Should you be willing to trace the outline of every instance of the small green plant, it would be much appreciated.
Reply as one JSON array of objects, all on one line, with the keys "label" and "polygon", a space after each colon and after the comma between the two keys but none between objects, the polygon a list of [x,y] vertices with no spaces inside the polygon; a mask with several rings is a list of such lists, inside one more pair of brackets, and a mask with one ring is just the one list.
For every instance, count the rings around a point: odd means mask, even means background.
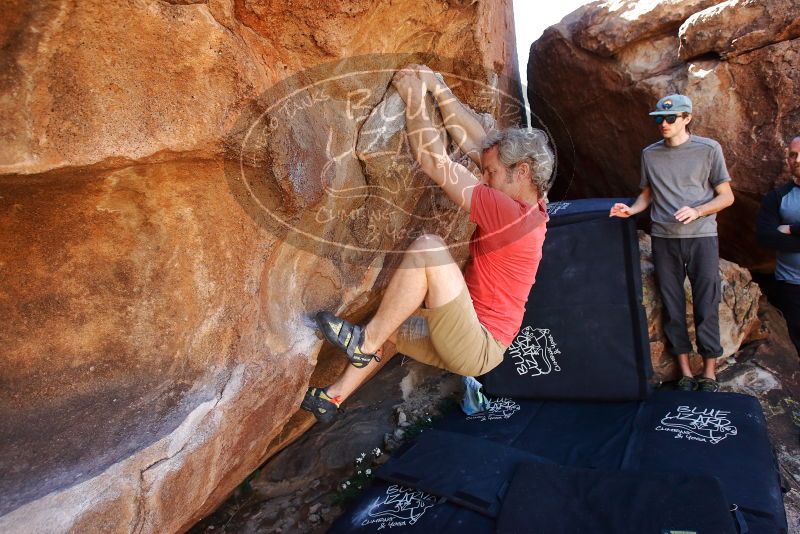
[{"label": "small green plant", "polygon": [[426,413],[423,416],[415,420],[408,426],[403,429],[403,437],[402,441],[404,442],[416,439],[421,434],[432,427],[434,422],[434,418]]},{"label": "small green plant", "polygon": [[446,397],[438,402],[434,415],[430,415],[426,411],[423,416],[416,419],[410,425],[403,429],[403,442],[409,441],[415,439],[426,430],[430,429],[438,421],[447,413],[458,407],[458,403],[453,397]]},{"label": "small green plant", "polygon": [[793,423],[795,426],[800,427],[800,403],[791,398],[787,398],[782,399],[782,400],[789,412]]},{"label": "small green plant", "polygon": [[369,454],[362,452],[354,461],[355,468],[352,476],[339,484],[334,500],[334,504],[341,506],[347,505],[358,497],[362,491],[370,486],[374,477],[375,463],[383,454],[379,448],[374,448]]},{"label": "small green plant", "polygon": [[[383,453],[378,447],[368,453],[362,452],[354,461],[354,471],[350,477],[339,484],[333,501],[335,505],[344,506],[352,502],[367,488],[372,484],[377,464]],[[431,415],[425,412],[423,416],[416,419],[409,425],[403,428],[403,442],[413,440],[426,430],[431,428],[443,415],[458,407],[456,398],[448,397],[438,403],[435,411],[437,415]]]},{"label": "small green plant", "polygon": [[263,466],[261,466],[248,475],[237,487],[235,490],[235,495],[247,496],[251,494],[253,491],[251,484],[252,481],[258,477],[261,472]]}]

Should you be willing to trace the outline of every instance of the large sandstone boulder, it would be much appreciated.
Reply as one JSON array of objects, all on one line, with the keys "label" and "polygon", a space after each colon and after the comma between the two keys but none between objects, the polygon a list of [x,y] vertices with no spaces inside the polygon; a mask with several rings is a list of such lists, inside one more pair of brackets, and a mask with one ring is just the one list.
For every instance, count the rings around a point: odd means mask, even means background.
[{"label": "large sandstone boulder", "polygon": [[344,367],[341,356],[320,352],[321,343],[306,325],[306,315],[323,307],[359,321],[373,311],[399,253],[417,231],[428,230],[427,210],[444,207],[430,224],[458,243],[470,230],[437,190],[393,197],[390,226],[371,215],[402,170],[417,184],[421,179],[408,171],[408,146],[400,145],[392,172],[368,159],[362,127],[372,112],[385,104],[392,70],[422,58],[443,72],[466,103],[478,111],[514,120],[499,95],[518,94],[510,3],[443,0],[428,3],[349,0],[328,3],[261,0],[211,0],[206,3],[143,1],[119,6],[93,0],[10,3],[0,32],[0,131],[0,303],[0,472],[0,532],[182,532],[213,508],[255,468],[311,425],[313,418],[296,410],[308,382],[324,383]]},{"label": "large sandstone boulder", "polygon": [[620,2],[597,2],[584,6],[547,31],[532,46],[528,68],[529,96],[533,113],[551,130],[559,150],[558,178],[551,196],[555,199],[585,196],[634,196],[638,192],[640,150],[660,138],[648,115],[659,98],[674,91],[690,95],[695,105],[693,133],[717,139],[722,145],[733,180],[736,204],[719,215],[722,255],[746,267],[768,267],[771,255],[755,244],[754,220],[762,195],[789,178],[782,160],[787,138],[800,132],[800,102],[796,97],[800,74],[796,66],[800,48],[798,18],[799,0],[765,2],[746,0],[674,0],[655,2],[629,0]]},{"label": "large sandstone boulder", "polygon": [[679,50],[681,59],[686,60],[710,53],[717,54],[724,60],[746,52],[776,43],[800,37],[800,19],[797,14],[800,4],[795,0],[773,0],[766,2],[751,0],[728,0],[710,8],[697,12],[686,20],[679,30],[681,45]]}]

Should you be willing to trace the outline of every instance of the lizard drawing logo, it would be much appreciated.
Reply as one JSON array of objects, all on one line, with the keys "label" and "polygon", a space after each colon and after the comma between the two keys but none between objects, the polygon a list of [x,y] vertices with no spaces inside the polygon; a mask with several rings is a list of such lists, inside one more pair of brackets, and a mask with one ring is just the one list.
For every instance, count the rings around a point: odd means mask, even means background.
[{"label": "lizard drawing logo", "polygon": [[391,485],[387,490],[385,496],[372,505],[368,513],[370,519],[366,519],[364,524],[375,523],[386,523],[389,527],[415,524],[428,508],[432,507],[436,501],[435,497],[422,491],[411,489],[398,485]]},{"label": "lizard drawing logo", "polygon": [[490,401],[488,410],[465,417],[469,421],[478,421],[497,420],[508,419],[520,410],[521,406],[511,398],[498,398]]},{"label": "lizard drawing logo", "polygon": [[519,375],[539,376],[557,372],[561,370],[556,358],[561,353],[549,329],[534,328],[527,326],[521,330],[508,350],[512,358]]},{"label": "lizard drawing logo", "polygon": [[679,406],[674,414],[670,411],[662,418],[655,430],[673,432],[676,439],[686,439],[716,444],[728,437],[737,435],[738,431],[729,418],[730,412],[713,409],[699,409],[695,407]]}]

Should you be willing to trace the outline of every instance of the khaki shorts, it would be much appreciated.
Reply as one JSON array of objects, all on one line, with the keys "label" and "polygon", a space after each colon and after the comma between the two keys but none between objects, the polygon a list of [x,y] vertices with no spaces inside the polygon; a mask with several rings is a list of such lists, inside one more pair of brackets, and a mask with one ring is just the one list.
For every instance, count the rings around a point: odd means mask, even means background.
[{"label": "khaki shorts", "polygon": [[486,328],[480,323],[476,314],[468,291],[466,287],[455,299],[437,308],[422,308],[402,324],[397,334],[397,351],[420,362],[444,369],[460,375],[469,376],[479,376],[498,366],[507,347],[496,340]]}]

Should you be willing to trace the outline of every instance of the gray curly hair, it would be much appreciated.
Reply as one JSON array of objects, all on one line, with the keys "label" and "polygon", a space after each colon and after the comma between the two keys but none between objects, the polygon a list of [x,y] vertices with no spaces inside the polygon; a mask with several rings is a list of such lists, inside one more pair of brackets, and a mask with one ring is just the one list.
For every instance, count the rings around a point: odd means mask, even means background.
[{"label": "gray curly hair", "polygon": [[555,159],[553,151],[550,147],[546,133],[542,130],[534,128],[519,128],[514,127],[501,130],[493,130],[487,133],[481,149],[485,151],[497,145],[499,158],[502,164],[510,168],[519,163],[528,163],[531,169],[531,178],[534,185],[537,189],[540,197],[545,196],[552,184],[552,177]]}]

